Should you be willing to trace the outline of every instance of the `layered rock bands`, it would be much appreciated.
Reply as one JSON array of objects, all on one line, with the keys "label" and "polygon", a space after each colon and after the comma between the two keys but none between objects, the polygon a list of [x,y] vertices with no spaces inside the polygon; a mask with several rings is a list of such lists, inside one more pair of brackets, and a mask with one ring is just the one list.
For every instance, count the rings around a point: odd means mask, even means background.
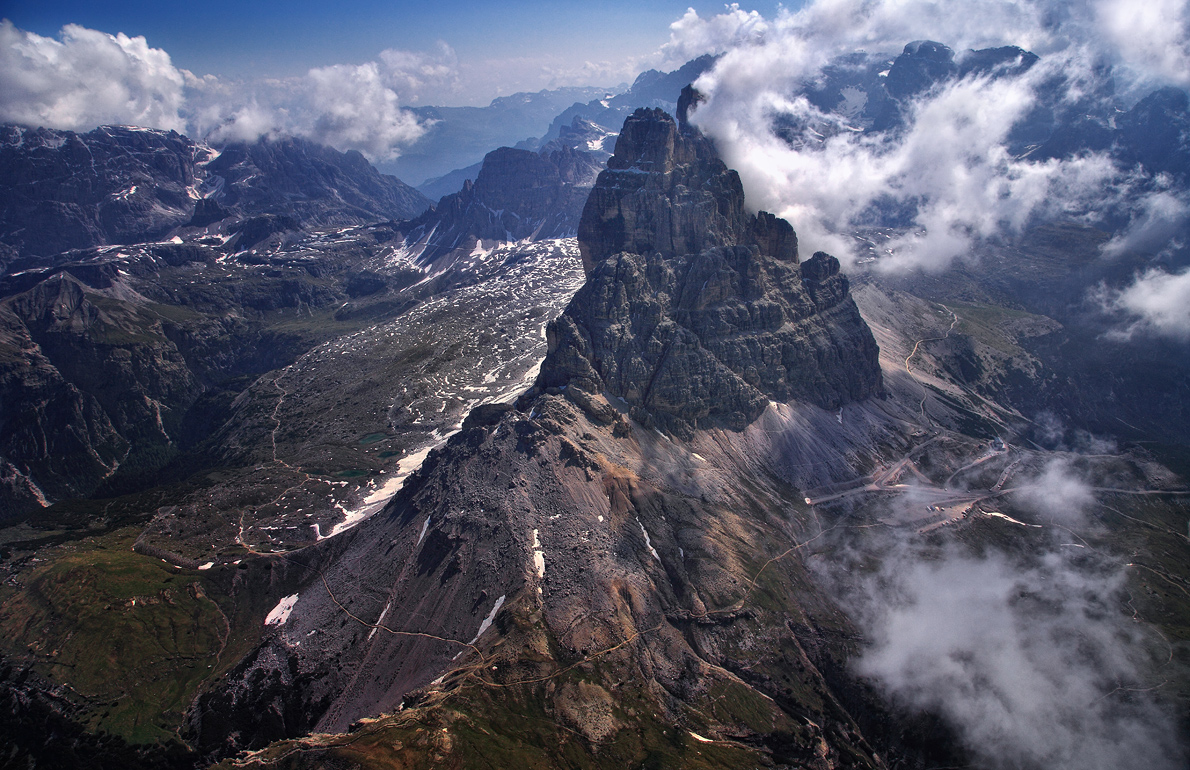
[{"label": "layered rock bands", "polygon": [[835,258],[820,252],[799,264],[796,234],[788,223],[766,212],[748,213],[739,176],[719,159],[711,142],[684,120],[676,121],[661,110],[641,110],[627,120],[607,170],[601,173],[585,207],[579,227],[580,246],[588,279],[563,316],[548,327],[549,351],[537,386],[542,389],[572,387],[591,393],[605,392],[629,403],[635,418],[684,436],[694,429],[720,425],[738,429],[756,419],[770,401],[802,400],[829,409],[882,392],[877,346],[850,295],[848,282]]}]

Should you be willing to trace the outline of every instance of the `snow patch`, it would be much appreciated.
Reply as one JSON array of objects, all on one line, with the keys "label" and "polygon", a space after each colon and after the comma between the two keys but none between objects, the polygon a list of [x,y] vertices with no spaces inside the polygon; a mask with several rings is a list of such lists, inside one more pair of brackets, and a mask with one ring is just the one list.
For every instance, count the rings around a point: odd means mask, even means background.
[{"label": "snow patch", "polygon": [[474,645],[478,640],[491,625],[497,613],[505,601],[507,595],[501,595],[496,601],[491,611],[482,622],[474,638],[468,643]]},{"label": "snow patch", "polygon": [[1032,525],[1017,520],[1005,514],[998,512],[989,511],[985,514],[990,517],[996,517],[1021,526],[1030,527],[1041,528],[1041,525]]},{"label": "snow patch", "polygon": [[427,531],[431,521],[431,517],[427,516],[419,535],[415,548],[422,542]]},{"label": "snow patch", "polygon": [[544,555],[539,538],[539,530],[535,528],[532,532],[533,538],[533,555],[534,563],[539,579],[544,577],[545,571],[545,562]]},{"label": "snow patch", "polygon": [[655,548],[652,546],[649,534],[641,521],[637,518],[638,525],[640,528],[645,539],[647,547],[655,559],[656,559],[660,562],[661,560],[659,555]]},{"label": "snow patch", "polygon": [[286,622],[298,600],[299,594],[295,594],[282,598],[276,606],[266,617],[264,622],[266,626],[271,625],[282,625]]},{"label": "snow patch", "polygon": [[344,510],[345,516],[344,521],[334,525],[328,534],[323,535],[318,524],[312,525],[316,532],[316,539],[320,541],[337,535],[356,526],[382,508],[403,486],[408,477],[418,470],[430,452],[444,444],[451,434],[448,435],[416,452],[401,459],[398,472],[365,497],[362,506],[353,510]]},{"label": "snow patch", "polygon": [[380,615],[376,621],[367,638],[369,642],[379,629],[391,606],[391,598],[383,609]]},{"label": "snow patch", "polygon": [[214,560],[206,563],[199,566],[197,570],[210,570],[215,564]]}]

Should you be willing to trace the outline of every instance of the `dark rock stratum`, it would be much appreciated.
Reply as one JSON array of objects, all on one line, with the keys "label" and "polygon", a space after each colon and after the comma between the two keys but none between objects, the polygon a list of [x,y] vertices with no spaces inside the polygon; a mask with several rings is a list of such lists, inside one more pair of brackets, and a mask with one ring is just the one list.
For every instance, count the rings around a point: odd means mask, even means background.
[{"label": "dark rock stratum", "polygon": [[740,178],[719,159],[711,142],[697,130],[659,110],[638,110],[625,124],[613,155],[588,199],[579,228],[580,246],[588,279],[564,315],[549,327],[549,351],[537,387],[573,387],[589,393],[607,392],[628,402],[636,418],[682,435],[717,424],[739,429],[756,419],[770,401],[800,400],[832,409],[882,392],[877,345],[849,294],[849,286],[835,258],[821,252],[799,265],[796,234],[787,222],[763,211],[753,215],[746,208]]}]

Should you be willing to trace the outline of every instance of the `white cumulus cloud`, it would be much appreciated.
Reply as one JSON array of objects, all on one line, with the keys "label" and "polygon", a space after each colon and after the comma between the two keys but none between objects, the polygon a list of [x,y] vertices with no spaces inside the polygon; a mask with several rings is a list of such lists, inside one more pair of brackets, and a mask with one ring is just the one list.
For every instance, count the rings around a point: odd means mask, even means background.
[{"label": "white cumulus cloud", "polygon": [[295,128],[321,142],[344,149],[357,149],[373,159],[389,159],[398,155],[398,149],[421,136],[425,129],[412,112],[401,109],[398,94],[383,81],[379,65],[371,62],[361,65],[338,65],[310,70],[307,76],[309,90],[305,92],[304,114]]},{"label": "white cumulus cloud", "polygon": [[404,106],[427,93],[453,89],[457,77],[457,64],[453,50],[441,43],[433,54],[390,49],[380,52],[378,60],[357,64],[339,64],[311,69],[302,77],[233,83],[209,79],[192,81],[193,130],[196,134],[218,140],[242,140],[264,135],[296,134],[345,150],[358,150],[374,161],[392,160],[426,131],[428,125]]},{"label": "white cumulus cloud", "polygon": [[1113,336],[1127,338],[1139,333],[1149,333],[1184,341],[1190,341],[1190,268],[1172,274],[1160,268],[1153,268],[1141,273],[1129,286],[1117,291],[1104,291],[1101,297],[1107,310],[1121,314],[1127,319],[1121,328],[1116,329]]},{"label": "white cumulus cloud", "polygon": [[128,124],[178,130],[187,128],[181,114],[185,102],[183,73],[172,65],[168,52],[150,47],[145,38],[109,34],[71,24],[61,29],[60,39],[44,37],[16,28],[10,21],[0,21],[0,120],[74,130],[87,130],[101,124]]},{"label": "white cumulus cloud", "polygon": [[[959,4],[937,0],[815,0],[796,12],[783,9],[771,20],[730,7],[717,17],[703,18],[691,10],[673,25],[667,49],[687,55],[722,51],[718,65],[695,84],[707,97],[692,120],[716,140],[727,164],[739,170],[752,207],[768,209],[790,220],[809,250],[824,249],[845,258],[859,254],[853,234],[872,223],[873,210],[909,212],[909,226],[892,237],[878,269],[942,269],[971,254],[976,243],[1003,234],[1016,234],[1041,216],[1088,219],[1119,207],[1141,189],[1130,169],[1118,168],[1106,154],[1086,153],[1073,158],[1035,159],[1010,149],[1010,132],[1036,108],[1097,97],[1084,75],[1106,61],[1120,65],[1112,73],[1123,91],[1138,83],[1176,82],[1188,71],[1184,66],[1186,0],[1160,0],[1151,7],[1110,0],[1097,3],[1047,0],[973,0]],[[1023,74],[997,78],[974,76],[949,80],[902,103],[903,128],[875,136],[854,120],[824,111],[796,93],[823,81],[824,67],[839,56],[861,50],[895,57],[907,42],[929,38],[951,46],[960,58],[967,49],[1016,45],[1043,55],[1041,62]],[[1137,211],[1136,233],[1155,234],[1163,213]],[[779,138],[774,129],[779,121],[785,126]]]},{"label": "white cumulus cloud", "polygon": [[0,23],[0,120],[83,132],[104,124],[125,124],[173,130],[216,141],[251,140],[264,135],[302,135],[344,150],[358,149],[374,161],[391,160],[426,131],[427,125],[403,105],[456,87],[458,67],[454,51],[442,42],[429,53],[386,49],[374,61],[314,68],[302,77],[240,81],[197,75],[174,67],[167,51],[150,47],[146,39],[66,25],[57,40],[21,30],[6,20]]},{"label": "white cumulus cloud", "polygon": [[757,11],[743,11],[737,2],[726,7],[726,12],[707,18],[702,17],[691,7],[685,14],[670,25],[671,33],[669,41],[662,47],[661,53],[666,64],[677,67],[692,59],[705,54],[717,54],[738,46],[762,41],[770,25]]}]

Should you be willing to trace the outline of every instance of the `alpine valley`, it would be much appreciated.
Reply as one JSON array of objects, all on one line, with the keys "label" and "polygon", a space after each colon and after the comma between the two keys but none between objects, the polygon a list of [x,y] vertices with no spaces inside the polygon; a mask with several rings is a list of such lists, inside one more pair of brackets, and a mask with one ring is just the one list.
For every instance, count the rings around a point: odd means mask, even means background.
[{"label": "alpine valley", "polygon": [[[1122,332],[1106,301],[1147,270],[1190,266],[1184,219],[1158,244],[1122,240],[1137,224],[1122,213],[1034,216],[1021,228],[974,240],[969,257],[936,271],[890,270],[888,244],[919,227],[914,210],[884,201],[845,233],[854,255],[802,249],[792,223],[750,204],[721,137],[702,122],[710,98],[692,85],[721,61],[707,54],[670,73],[648,71],[620,90],[564,89],[499,99],[486,108],[417,108],[431,129],[389,169],[413,176],[416,190],[365,159],[292,134],[218,143],[130,125],[75,132],[23,124],[0,129],[0,768],[16,768],[1023,768],[1185,767],[1190,718],[1190,344],[1187,337]],[[770,130],[787,151],[813,153],[843,131],[892,145],[921,117],[920,98],[962,81],[987,88],[1025,76],[1043,59],[1016,47],[957,52],[939,42],[916,41],[895,52],[844,55],[786,96],[822,119],[774,106]],[[1165,87],[1127,104],[1112,97],[1110,72],[1079,79],[1079,103],[1064,80],[1007,135],[1011,157],[1042,165],[1102,156],[1132,170],[1133,195],[1185,196],[1190,177],[1190,113],[1186,91]]]}]

